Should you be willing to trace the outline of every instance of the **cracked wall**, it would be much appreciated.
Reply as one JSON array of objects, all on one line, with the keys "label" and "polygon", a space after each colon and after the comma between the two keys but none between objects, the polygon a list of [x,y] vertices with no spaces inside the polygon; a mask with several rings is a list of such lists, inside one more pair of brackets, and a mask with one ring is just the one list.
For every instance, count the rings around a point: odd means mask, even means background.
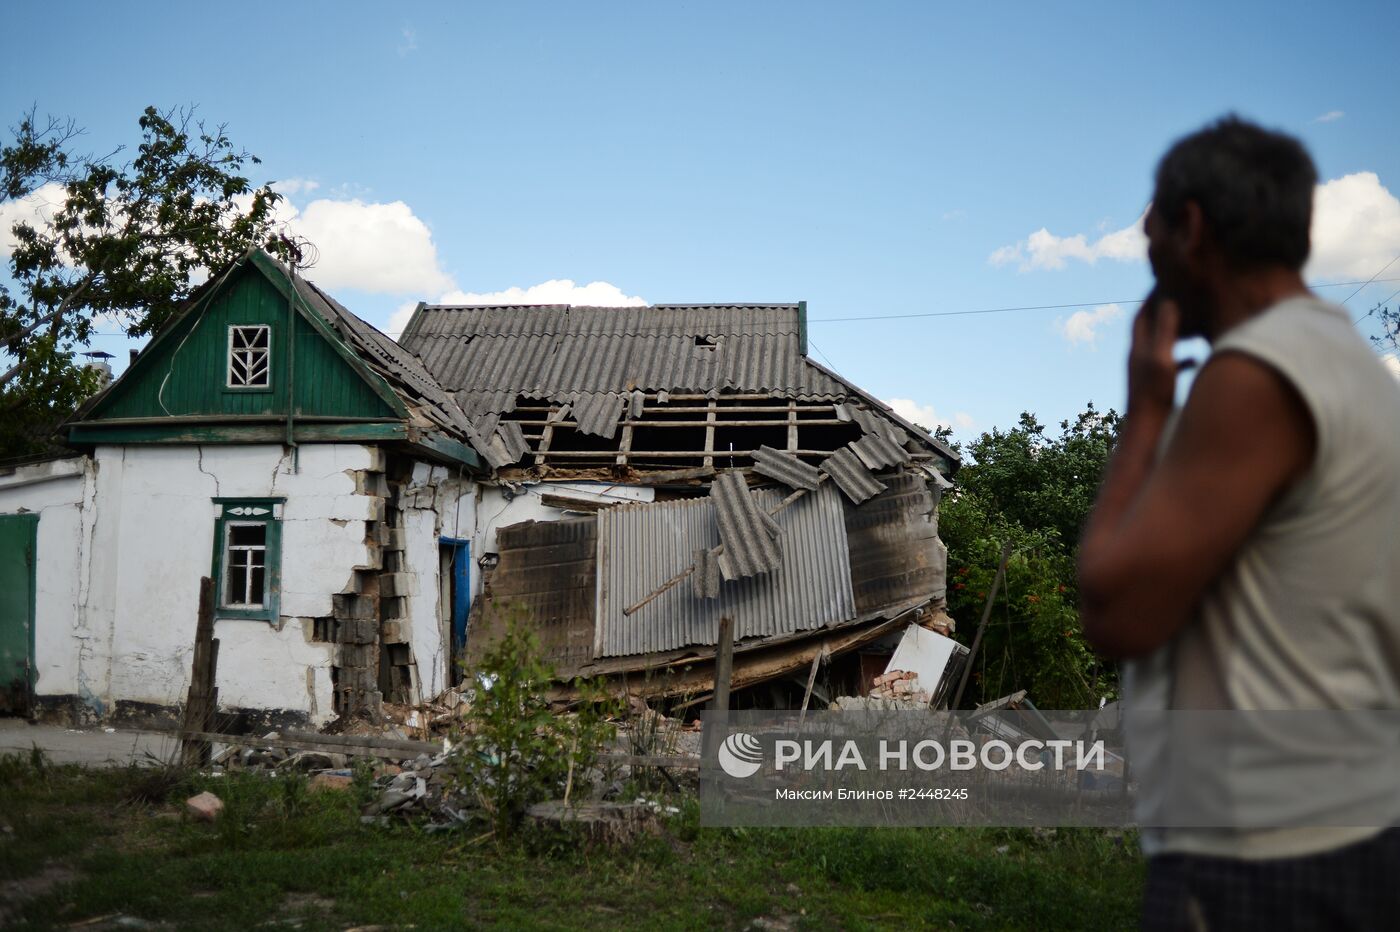
[{"label": "cracked wall", "polygon": [[98,447],[93,457],[40,465],[45,469],[72,469],[75,473],[38,482],[35,466],[0,479],[0,512],[40,511],[36,611],[37,695],[75,697],[98,716],[110,713],[117,702],[171,707],[183,703],[188,685],[200,578],[212,570],[216,497],[284,497],[279,622],[223,618],[215,623],[220,645],[218,679],[221,707],[283,710],[319,724],[333,715],[332,669],[344,648],[315,637],[318,621],[336,615],[336,598],[356,569],[377,576],[381,557],[374,543],[384,518],[384,497],[365,487],[355,473],[384,468],[378,448],[338,444],[301,446],[295,471],[289,454],[277,445]]}]

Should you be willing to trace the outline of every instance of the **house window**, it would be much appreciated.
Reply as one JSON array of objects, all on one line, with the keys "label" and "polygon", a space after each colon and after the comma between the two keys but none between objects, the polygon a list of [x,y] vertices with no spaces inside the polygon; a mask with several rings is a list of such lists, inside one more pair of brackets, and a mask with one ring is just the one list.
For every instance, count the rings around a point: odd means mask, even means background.
[{"label": "house window", "polygon": [[229,326],[229,346],[227,387],[232,388],[270,388],[270,326],[266,325]]},{"label": "house window", "polygon": [[260,619],[273,622],[277,621],[280,589],[280,540],[282,499],[215,499],[216,520],[214,562],[214,577],[217,583],[219,617]]}]

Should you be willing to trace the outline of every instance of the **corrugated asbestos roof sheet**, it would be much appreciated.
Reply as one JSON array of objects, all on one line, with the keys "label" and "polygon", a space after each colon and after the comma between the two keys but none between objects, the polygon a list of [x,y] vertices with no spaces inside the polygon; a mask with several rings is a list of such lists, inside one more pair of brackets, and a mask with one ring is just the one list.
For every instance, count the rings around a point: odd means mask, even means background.
[{"label": "corrugated asbestos roof sheet", "polygon": [[779,541],[779,529],[775,519],[760,508],[741,474],[733,471],[723,473],[712,482],[710,498],[715,507],[720,539],[724,549],[718,556],[718,563],[726,581],[766,574],[781,564],[781,547]]},{"label": "corrugated asbestos roof sheet", "polygon": [[820,476],[817,468],[801,460],[793,454],[766,446],[761,446],[754,456],[754,469],[759,474],[783,483],[793,489],[813,489],[817,487]]},{"label": "corrugated asbestos roof sheet", "polygon": [[[781,563],[772,573],[723,583],[717,599],[697,598],[691,585],[676,585],[628,617],[622,610],[642,600],[660,585],[696,562],[696,551],[713,549],[721,541],[713,502],[708,498],[612,507],[598,513],[598,600],[596,656],[624,656],[714,643],[719,618],[724,614],[734,619],[737,638],[782,635],[829,626],[855,617],[846,529],[839,492],[824,484],[775,516],[783,543]],[[757,504],[767,512],[785,497],[775,489],[752,493]]]},{"label": "corrugated asbestos roof sheet", "polygon": [[858,504],[867,500],[887,487],[876,479],[848,445],[837,450],[820,464],[819,470],[828,475],[854,504]]},{"label": "corrugated asbestos roof sheet", "polygon": [[900,465],[910,461],[910,456],[906,450],[892,442],[881,433],[867,433],[849,445],[864,465],[873,470]]},{"label": "corrugated asbestos roof sheet", "polygon": [[428,306],[421,309],[401,338],[468,411],[508,411],[516,396],[554,399],[573,393],[620,393],[634,390],[703,393],[715,390],[772,393],[794,398],[835,399],[848,393],[846,386],[804,359],[797,305],[700,305],[608,308],[551,306],[469,307]]},{"label": "corrugated asbestos roof sheet", "polygon": [[[481,438],[473,429],[465,413],[414,354],[358,317],[321,289],[298,275],[290,275],[298,295],[337,332],[346,343],[379,374],[411,409],[417,409],[438,427],[451,436],[468,441],[481,452]],[[286,274],[286,266],[273,260]]]}]

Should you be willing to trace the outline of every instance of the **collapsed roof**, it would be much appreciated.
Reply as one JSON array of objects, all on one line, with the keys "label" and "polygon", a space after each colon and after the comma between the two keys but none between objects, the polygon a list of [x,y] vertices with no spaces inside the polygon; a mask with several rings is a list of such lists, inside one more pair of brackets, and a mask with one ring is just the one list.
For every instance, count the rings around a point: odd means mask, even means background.
[{"label": "collapsed roof", "polygon": [[642,472],[692,467],[752,466],[761,445],[785,451],[813,465],[852,441],[865,443],[864,462],[893,464],[894,450],[912,444],[912,459],[933,464],[946,475],[955,470],[959,459],[953,451],[867,393],[807,357],[805,304],[767,305],[661,305],[649,307],[513,306],[419,306],[400,339],[459,405],[479,440],[478,449],[495,469],[524,466],[539,475],[601,469]]}]

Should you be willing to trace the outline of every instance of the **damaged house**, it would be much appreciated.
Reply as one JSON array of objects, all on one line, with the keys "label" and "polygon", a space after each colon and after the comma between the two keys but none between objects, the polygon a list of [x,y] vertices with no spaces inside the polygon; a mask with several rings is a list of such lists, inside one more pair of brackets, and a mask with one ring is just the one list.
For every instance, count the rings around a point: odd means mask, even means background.
[{"label": "damaged house", "polygon": [[215,579],[219,707],[249,727],[377,715],[382,702],[424,702],[459,680],[511,620],[533,628],[561,678],[605,674],[639,695],[703,697],[711,687],[720,618],[734,622],[734,688],[785,682],[821,658],[842,658],[867,684],[910,622],[944,631],[945,552],[937,534],[937,505],[958,460],[948,448],[807,355],[805,305],[419,307],[397,344],[270,258],[256,251],[209,281],[112,386],[86,404],[67,428],[76,455],[15,468],[0,476],[0,562],[6,577],[0,617],[0,684],[8,706],[89,718],[169,716],[188,688],[201,576]]}]

